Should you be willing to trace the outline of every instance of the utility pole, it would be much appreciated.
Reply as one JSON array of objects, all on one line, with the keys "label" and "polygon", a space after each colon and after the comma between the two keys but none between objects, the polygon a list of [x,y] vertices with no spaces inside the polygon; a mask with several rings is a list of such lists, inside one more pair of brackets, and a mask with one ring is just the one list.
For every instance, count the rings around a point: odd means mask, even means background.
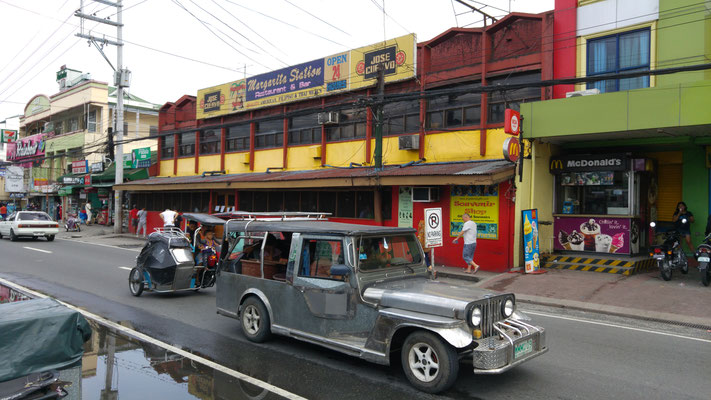
[{"label": "utility pole", "polygon": [[384,72],[385,68],[383,64],[379,64],[377,67],[377,98],[375,106],[373,107],[375,116],[375,144],[374,165],[376,170],[380,170],[383,168],[382,161],[382,156],[383,126],[384,122],[383,118],[384,114],[383,112],[384,106]]},{"label": "utility pole", "polygon": [[[114,82],[117,89],[116,126],[114,130],[116,134],[116,140],[114,141],[116,148],[114,161],[115,165],[115,184],[119,184],[123,183],[123,145],[124,109],[123,105],[124,97],[124,89],[129,87],[131,72],[127,69],[123,69],[122,12],[122,0],[117,0],[115,3],[107,0],[93,0],[93,1],[111,6],[117,9],[117,18],[116,22],[91,15],[83,13],[83,0],[80,0],[80,9],[74,15],[81,19],[81,31],[76,36],[86,39],[96,47],[114,70]],[[84,19],[117,27],[117,41],[97,37],[84,33]],[[114,195],[114,233],[122,233],[122,190],[115,190]],[[103,52],[103,46],[109,44],[117,46],[117,65],[115,69]],[[101,47],[97,44],[101,43]]]}]

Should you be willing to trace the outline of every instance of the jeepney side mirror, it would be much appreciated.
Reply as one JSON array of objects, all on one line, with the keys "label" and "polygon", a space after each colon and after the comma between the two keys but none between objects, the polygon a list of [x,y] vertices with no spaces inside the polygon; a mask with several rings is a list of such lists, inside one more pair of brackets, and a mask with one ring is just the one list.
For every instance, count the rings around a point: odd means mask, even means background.
[{"label": "jeepney side mirror", "polygon": [[331,266],[329,271],[329,275],[343,277],[342,279],[345,281],[345,278],[350,276],[351,271],[349,267],[347,265],[343,264],[335,264]]}]

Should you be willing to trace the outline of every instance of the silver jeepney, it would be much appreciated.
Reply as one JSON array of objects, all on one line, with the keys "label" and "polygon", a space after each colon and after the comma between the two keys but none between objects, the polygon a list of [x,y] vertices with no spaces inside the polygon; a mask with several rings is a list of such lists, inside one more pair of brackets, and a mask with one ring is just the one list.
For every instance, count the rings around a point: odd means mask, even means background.
[{"label": "silver jeepney", "polygon": [[[225,242],[217,277],[217,312],[240,320],[244,334],[252,341],[264,341],[273,333],[313,343],[376,363],[389,365],[391,352],[400,351],[404,371],[411,383],[420,390],[434,393],[447,389],[456,379],[459,362],[471,363],[475,374],[498,374],[546,352],[545,330],[530,323],[527,317],[515,310],[515,296],[431,280],[425,263],[423,251],[413,229],[333,223],[318,216],[289,213],[270,214],[262,213],[228,221],[225,227]],[[280,240],[284,250],[279,261],[271,248],[278,246]]]}]

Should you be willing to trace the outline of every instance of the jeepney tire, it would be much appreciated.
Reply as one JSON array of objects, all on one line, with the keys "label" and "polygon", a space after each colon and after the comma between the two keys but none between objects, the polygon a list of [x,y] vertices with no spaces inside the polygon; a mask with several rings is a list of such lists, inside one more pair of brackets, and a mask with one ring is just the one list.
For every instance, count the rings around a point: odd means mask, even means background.
[{"label": "jeepney tire", "polygon": [[18,237],[17,237],[12,229],[10,231],[10,240],[14,242],[15,241],[17,241]]},{"label": "jeepney tire", "polygon": [[711,266],[707,266],[704,272],[703,274],[702,272],[702,282],[704,286],[709,286],[709,285],[711,282],[711,270],[709,267]]},{"label": "jeepney tire", "polygon": [[[144,287],[143,277],[140,270],[134,267],[131,271],[129,275],[129,290],[133,296],[138,297],[143,293]],[[137,279],[140,278],[140,281]]]},{"label": "jeepney tire", "polygon": [[271,336],[271,326],[270,317],[266,308],[262,301],[255,296],[250,296],[244,301],[240,315],[241,330],[248,339],[253,342],[260,343],[267,341]]},{"label": "jeepney tire", "polygon": [[[459,367],[458,355],[454,347],[445,342],[438,336],[432,333],[424,331],[415,331],[406,338],[401,351],[401,359],[402,367],[407,378],[414,387],[425,392],[435,394],[449,389],[457,379]],[[426,367],[433,362],[437,363],[437,370],[434,376],[430,375],[430,369]],[[424,366],[421,369],[414,366],[418,364]],[[431,377],[429,382],[427,376]],[[422,360],[427,362],[423,364]]]},{"label": "jeepney tire", "polygon": [[55,235],[49,235],[47,236],[46,237],[47,241],[50,242],[54,241],[55,237]]}]

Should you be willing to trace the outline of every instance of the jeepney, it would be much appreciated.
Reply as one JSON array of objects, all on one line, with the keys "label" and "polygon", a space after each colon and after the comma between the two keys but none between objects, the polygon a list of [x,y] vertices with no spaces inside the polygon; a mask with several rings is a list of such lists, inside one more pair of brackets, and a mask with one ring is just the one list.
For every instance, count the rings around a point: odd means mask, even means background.
[{"label": "jeepney", "polygon": [[432,393],[442,392],[454,384],[461,363],[471,363],[474,374],[499,374],[546,352],[545,330],[530,323],[528,318],[516,310],[514,294],[493,292],[467,286],[459,286],[432,279],[425,264],[424,254],[414,229],[337,223],[328,221],[323,214],[293,213],[238,213],[225,224],[225,234],[216,280],[217,313],[240,320],[243,333],[250,341],[263,342],[273,334],[288,336],[380,364],[389,365],[391,353],[398,352],[407,379],[418,389]]}]

